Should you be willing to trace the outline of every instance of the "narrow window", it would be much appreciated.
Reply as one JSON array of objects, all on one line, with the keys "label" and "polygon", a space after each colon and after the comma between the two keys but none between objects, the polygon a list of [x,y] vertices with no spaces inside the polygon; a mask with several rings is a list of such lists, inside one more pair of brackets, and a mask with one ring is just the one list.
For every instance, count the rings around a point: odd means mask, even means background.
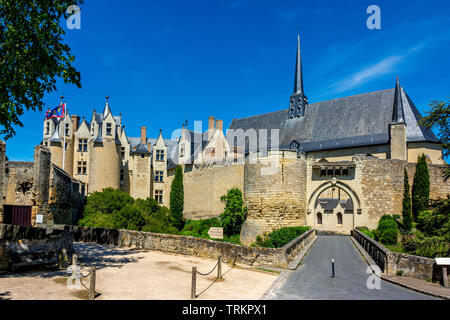
[{"label": "narrow window", "polygon": [[318,226],[322,225],[322,215],[323,214],[319,213],[317,215],[317,225],[320,225]]},{"label": "narrow window", "polygon": [[164,161],[164,150],[156,150],[156,161]]},{"label": "narrow window", "polygon": [[70,124],[65,124],[65,135],[68,136],[69,136]]},{"label": "narrow window", "polygon": [[180,151],[180,156],[183,157],[185,152],[185,144],[183,144],[185,143],[181,144]]},{"label": "narrow window", "polygon": [[157,202],[161,204],[162,202],[163,204],[163,191],[161,190],[155,190],[155,198],[157,201]]},{"label": "narrow window", "polygon": [[110,136],[112,135],[112,125],[111,123],[107,123],[106,128],[106,134]]},{"label": "narrow window", "polygon": [[81,152],[87,152],[87,139],[79,139],[78,147],[78,151]]},{"label": "narrow window", "polygon": [[47,136],[50,132],[50,122],[46,122],[46,134]]},{"label": "narrow window", "polygon": [[142,159],[145,158],[145,154],[142,153],[141,156]]},{"label": "narrow window", "polygon": [[337,216],[337,224],[338,226],[342,226],[342,213],[338,213]]},{"label": "narrow window", "polygon": [[344,176],[348,176],[349,171],[348,170],[347,168],[344,168],[342,172],[343,172],[342,175]]},{"label": "narrow window", "polygon": [[124,171],[122,168],[120,175],[120,180],[123,181],[124,179]]},{"label": "narrow window", "polygon": [[155,174],[155,181],[158,182],[163,182],[163,171],[156,171]]},{"label": "narrow window", "polygon": [[326,171],[327,170],[323,169],[321,170],[320,171],[320,177],[322,177],[326,176]]},{"label": "narrow window", "polygon": [[125,157],[125,147],[121,147],[121,158],[124,159]]}]

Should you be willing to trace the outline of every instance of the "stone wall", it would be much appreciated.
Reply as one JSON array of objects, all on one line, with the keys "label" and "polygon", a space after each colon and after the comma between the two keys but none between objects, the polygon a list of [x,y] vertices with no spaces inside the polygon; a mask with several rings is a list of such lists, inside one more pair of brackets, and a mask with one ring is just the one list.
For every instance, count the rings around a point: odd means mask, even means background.
[{"label": "stone wall", "polygon": [[49,208],[55,224],[74,224],[76,221],[80,211],[81,211],[84,203],[84,194],[82,194],[81,185],[82,183],[72,179],[67,173],[56,166],[57,165],[52,164],[50,189],[49,204]]},{"label": "stone wall", "polygon": [[236,256],[236,262],[248,265],[260,265],[284,268],[308,242],[312,240],[314,233],[312,229],[298,237],[282,248],[266,248],[242,246],[229,243],[187,236],[152,233],[126,230],[121,230],[97,228],[89,228],[73,226],[63,226],[64,230],[73,232],[74,241],[78,241],[125,247],[135,247],[141,249],[160,251],[179,254],[212,258],[216,258],[220,255],[226,260],[232,259]]},{"label": "stone wall", "polygon": [[269,152],[269,156],[259,158],[255,161],[249,159],[245,165],[244,182],[244,194],[245,204],[248,209],[248,217],[241,231],[241,242],[245,244],[249,244],[255,240],[256,236],[280,227],[297,226],[306,225],[306,187],[307,183],[306,174],[307,169],[306,162],[306,158],[297,158],[297,152],[285,151],[278,152]]},{"label": "stone wall", "polygon": [[5,157],[4,143],[0,145],[4,147],[0,152],[0,182],[1,186],[0,190],[1,196],[0,223],[3,222],[3,205],[8,205],[31,206],[31,224],[36,226],[36,219],[37,215],[42,215],[44,225],[47,221],[52,220],[56,223],[70,224],[75,223],[84,204],[84,197],[85,187],[83,183],[72,179],[69,174],[52,163],[50,149],[41,145],[36,146],[34,152],[34,162],[28,162],[4,161]]},{"label": "stone wall", "polygon": [[7,161],[5,166],[4,181],[3,185],[5,188],[3,191],[5,205],[20,203],[20,204],[25,205],[32,206],[33,202],[32,200],[34,195],[32,191],[33,181],[33,170],[34,162]]},{"label": "stone wall", "polygon": [[73,246],[73,236],[71,232],[55,230],[52,234],[46,236],[46,230],[39,228],[25,227],[2,224],[0,224],[0,273],[5,272],[12,271],[16,269],[25,267],[52,266],[58,265],[62,266],[70,260],[70,257],[74,251]]},{"label": "stone wall", "polygon": [[187,219],[204,219],[214,217],[223,213],[224,207],[224,203],[219,199],[224,195],[226,195],[228,190],[236,187],[243,191],[244,187],[244,163],[222,163],[214,165],[194,165],[192,171],[186,171],[183,173],[184,195],[184,217]]},{"label": "stone wall", "polygon": [[352,231],[353,238],[354,237],[387,275],[396,275],[397,272],[401,270],[404,276],[425,280],[442,281],[442,268],[437,266],[434,259],[430,258],[394,252],[391,251],[378,242],[356,229]]},{"label": "stone wall", "polygon": [[[360,175],[360,196],[362,200],[363,209],[363,213],[367,212],[368,220],[367,227],[372,228],[376,228],[379,218],[385,214],[396,214],[401,215],[404,186],[404,168],[407,167],[410,186],[412,188],[415,169],[415,164],[400,160],[384,159],[379,159],[371,157],[356,157],[358,175]],[[430,199],[445,198],[450,192],[450,179],[445,181],[442,174],[443,165],[428,164],[428,168],[430,173]],[[361,223],[355,226],[362,226]]]}]

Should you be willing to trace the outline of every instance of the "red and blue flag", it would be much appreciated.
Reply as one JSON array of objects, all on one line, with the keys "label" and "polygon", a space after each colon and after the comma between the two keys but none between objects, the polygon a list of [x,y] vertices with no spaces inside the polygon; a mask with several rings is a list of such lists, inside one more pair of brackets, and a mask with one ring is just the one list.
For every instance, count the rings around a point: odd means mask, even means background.
[{"label": "red and blue flag", "polygon": [[65,103],[56,107],[49,111],[50,110],[47,110],[46,117],[47,120],[52,118],[54,117],[58,118],[62,118],[64,117],[65,105],[66,105]]}]

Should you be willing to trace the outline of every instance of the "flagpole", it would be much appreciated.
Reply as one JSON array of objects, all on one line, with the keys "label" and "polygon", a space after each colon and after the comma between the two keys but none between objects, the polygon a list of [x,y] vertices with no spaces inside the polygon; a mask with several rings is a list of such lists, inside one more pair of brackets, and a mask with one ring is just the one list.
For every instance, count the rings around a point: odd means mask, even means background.
[{"label": "flagpole", "polygon": [[65,161],[66,137],[65,123],[66,121],[65,114],[66,116],[66,109],[63,103],[63,96],[61,96],[61,105],[64,106],[63,115],[63,151],[62,169],[65,170]]}]

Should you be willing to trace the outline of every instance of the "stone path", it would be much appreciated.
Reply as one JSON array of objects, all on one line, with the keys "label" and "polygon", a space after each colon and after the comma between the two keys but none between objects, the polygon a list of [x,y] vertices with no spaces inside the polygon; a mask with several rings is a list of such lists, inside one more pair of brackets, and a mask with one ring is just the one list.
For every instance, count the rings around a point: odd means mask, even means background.
[{"label": "stone path", "polygon": [[[75,243],[75,249],[79,255],[79,262],[81,266],[95,265],[97,270],[97,279],[96,288],[100,295],[95,300],[128,299],[133,300],[162,299],[167,300],[190,299],[192,266],[197,266],[199,271],[203,273],[209,272],[216,265],[216,260],[196,257],[162,253],[163,252],[118,248],[93,244]],[[196,299],[223,300],[248,299],[259,299],[276,278],[276,274],[239,268],[230,269],[229,265],[223,265],[223,279],[213,283],[217,271],[206,277],[198,276],[197,295],[205,289],[208,289]],[[56,271],[41,272],[0,276],[0,299],[16,299],[33,300],[37,299],[50,300],[81,299],[86,298],[87,291],[70,290],[66,286],[65,273]],[[89,279],[84,279],[85,286],[89,286]],[[83,269],[83,273],[88,272],[87,268]]]},{"label": "stone path", "polygon": [[[396,300],[411,299],[434,299],[434,298],[381,280],[380,289],[368,289],[367,284],[368,277],[373,273],[365,273],[368,266],[351,241],[349,236],[319,236],[297,270],[283,272],[265,295],[263,299],[271,299],[296,300],[301,299],[368,300],[392,299]],[[331,259],[335,259],[335,278],[331,278]]]}]

